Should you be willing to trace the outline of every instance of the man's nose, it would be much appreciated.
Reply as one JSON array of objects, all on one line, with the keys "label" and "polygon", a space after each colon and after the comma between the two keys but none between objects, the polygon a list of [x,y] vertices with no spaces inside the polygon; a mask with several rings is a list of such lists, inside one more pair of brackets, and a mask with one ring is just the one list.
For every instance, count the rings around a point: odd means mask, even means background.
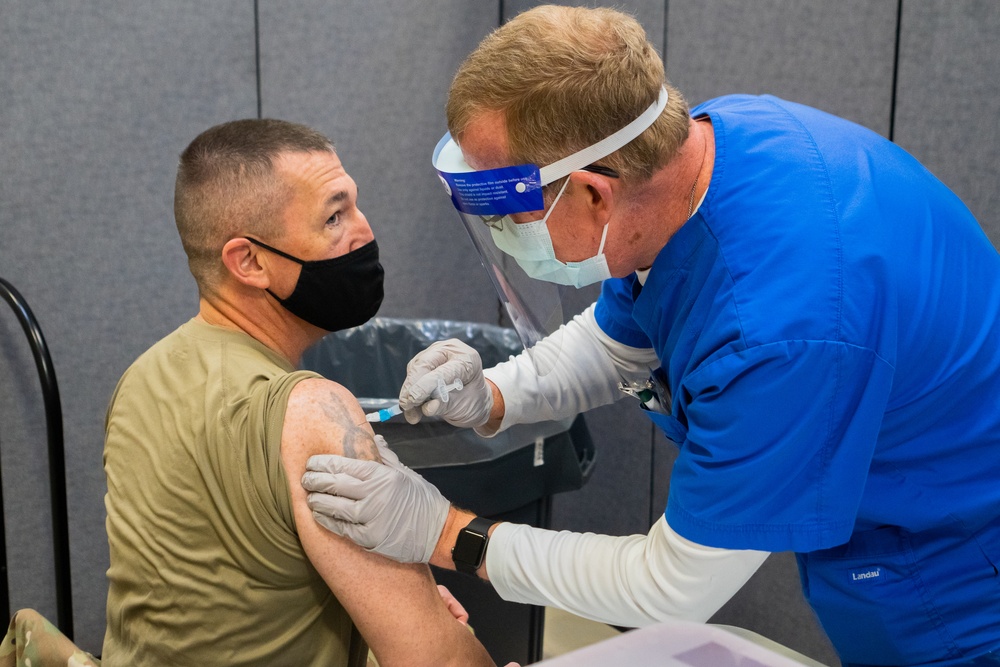
[{"label": "man's nose", "polygon": [[375,239],[373,231],[364,214],[359,211],[359,215],[360,221],[356,233],[356,238],[352,241],[351,250],[353,250],[368,244]]}]

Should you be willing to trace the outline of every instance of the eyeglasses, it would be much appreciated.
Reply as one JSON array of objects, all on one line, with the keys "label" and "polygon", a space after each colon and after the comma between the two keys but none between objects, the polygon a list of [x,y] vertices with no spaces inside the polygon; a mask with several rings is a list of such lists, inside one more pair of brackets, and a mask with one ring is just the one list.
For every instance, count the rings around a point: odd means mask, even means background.
[{"label": "eyeglasses", "polygon": [[495,215],[485,216],[479,216],[485,225],[498,231],[502,231],[504,227],[503,221],[508,215]]},{"label": "eyeglasses", "polygon": [[620,176],[614,169],[599,165],[588,165],[581,168],[581,170],[599,174],[611,178],[620,178]]}]

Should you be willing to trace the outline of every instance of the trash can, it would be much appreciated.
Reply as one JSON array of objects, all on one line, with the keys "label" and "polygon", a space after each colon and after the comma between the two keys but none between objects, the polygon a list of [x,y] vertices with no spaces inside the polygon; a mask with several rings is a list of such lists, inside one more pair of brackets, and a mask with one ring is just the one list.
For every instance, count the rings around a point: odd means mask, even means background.
[{"label": "trash can", "polygon": [[[595,458],[594,446],[582,417],[515,426],[490,439],[481,438],[472,429],[460,429],[440,420],[426,419],[412,426],[400,415],[386,422],[372,425],[376,433],[383,435],[401,461],[435,484],[450,501],[481,516],[546,528],[550,527],[552,494],[581,488],[592,472]],[[458,337],[479,352],[486,368],[519,353],[523,348],[514,330],[486,324],[453,321],[376,318],[362,326],[329,335],[307,351],[301,365],[343,385],[355,395],[367,413],[396,403],[409,359],[435,341]],[[449,588],[470,613],[470,624],[495,661],[501,665],[514,661],[524,665],[541,659],[545,609],[502,601],[489,585],[465,574],[433,568],[436,580]]]}]

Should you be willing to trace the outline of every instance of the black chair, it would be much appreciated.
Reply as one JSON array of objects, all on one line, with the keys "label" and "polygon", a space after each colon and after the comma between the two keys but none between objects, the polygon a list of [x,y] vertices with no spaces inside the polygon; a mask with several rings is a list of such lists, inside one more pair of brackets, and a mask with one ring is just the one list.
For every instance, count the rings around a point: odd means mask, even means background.
[{"label": "black chair", "polygon": [[[29,342],[42,385],[48,444],[48,458],[55,572],[55,585],[57,608],[57,624],[62,633],[72,641],[73,635],[72,602],[70,574],[68,518],[61,404],[55,372],[49,351],[39,324],[23,296],[7,281],[0,277],[0,295],[14,310]],[[12,612],[10,605],[2,485],[0,481],[0,580],[0,609],[6,609],[8,619]]]}]

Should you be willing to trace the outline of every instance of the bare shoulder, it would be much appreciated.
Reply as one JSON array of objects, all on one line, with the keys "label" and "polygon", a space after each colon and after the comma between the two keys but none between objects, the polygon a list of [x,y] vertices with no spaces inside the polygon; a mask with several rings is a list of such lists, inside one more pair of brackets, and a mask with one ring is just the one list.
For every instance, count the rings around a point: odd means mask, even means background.
[{"label": "bare shoulder", "polygon": [[372,429],[355,397],[344,386],[326,379],[315,378],[303,380],[296,385],[289,396],[282,434],[282,450],[285,455],[294,454],[307,457],[316,454],[337,454],[359,459],[379,460]]}]

